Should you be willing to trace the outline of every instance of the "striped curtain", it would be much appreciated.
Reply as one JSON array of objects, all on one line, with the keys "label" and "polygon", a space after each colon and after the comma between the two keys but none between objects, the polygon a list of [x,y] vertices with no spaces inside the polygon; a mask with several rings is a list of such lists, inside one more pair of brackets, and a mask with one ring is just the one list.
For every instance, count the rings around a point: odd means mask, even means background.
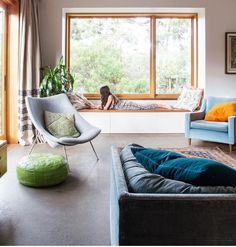
[{"label": "striped curtain", "polygon": [[33,141],[34,135],[34,131],[32,123],[29,118],[26,107],[25,102],[25,97],[28,96],[35,96],[35,97],[39,95],[40,71],[41,64],[40,53],[39,26],[39,0],[20,0],[20,16],[19,39],[19,81],[18,104],[18,133],[19,143],[22,145],[30,145]]}]

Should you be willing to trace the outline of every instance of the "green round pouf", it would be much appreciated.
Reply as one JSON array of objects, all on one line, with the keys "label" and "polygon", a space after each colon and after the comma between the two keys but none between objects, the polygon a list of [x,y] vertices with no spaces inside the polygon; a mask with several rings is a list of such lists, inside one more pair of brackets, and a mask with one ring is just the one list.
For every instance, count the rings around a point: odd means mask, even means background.
[{"label": "green round pouf", "polygon": [[62,155],[58,155],[42,153],[35,153],[24,157],[20,160],[18,164],[16,169],[17,177],[20,183],[27,186],[34,187],[46,187],[55,185],[60,183],[64,181],[68,175],[68,165],[65,159]]}]

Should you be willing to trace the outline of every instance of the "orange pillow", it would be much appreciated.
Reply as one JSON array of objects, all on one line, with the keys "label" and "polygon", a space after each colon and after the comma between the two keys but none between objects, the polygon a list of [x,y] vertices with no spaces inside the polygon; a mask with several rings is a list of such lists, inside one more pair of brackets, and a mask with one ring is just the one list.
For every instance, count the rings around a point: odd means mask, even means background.
[{"label": "orange pillow", "polygon": [[236,116],[236,101],[232,102],[226,102],[213,106],[207,114],[206,113],[205,120],[208,121],[214,121],[227,122],[229,116]]}]

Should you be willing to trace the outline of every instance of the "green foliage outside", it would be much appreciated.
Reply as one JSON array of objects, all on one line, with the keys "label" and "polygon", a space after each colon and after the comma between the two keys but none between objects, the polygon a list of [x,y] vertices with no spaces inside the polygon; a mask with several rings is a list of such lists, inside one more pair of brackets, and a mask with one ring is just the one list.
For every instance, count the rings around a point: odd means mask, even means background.
[{"label": "green foliage outside", "polygon": [[[113,19],[78,19],[72,21],[71,58],[71,70],[75,77],[75,90],[78,89],[87,93],[98,93],[99,89],[102,85],[108,85],[114,93],[145,93],[149,92],[149,66],[149,34],[148,30],[150,25],[149,20],[145,20],[141,17],[140,23],[136,23],[135,19]],[[135,32],[139,28],[143,35],[139,40]],[[144,42],[147,44],[143,51],[142,43]]]},{"label": "green foliage outside", "polygon": [[[73,19],[71,22],[71,40],[70,67],[71,71],[75,77],[74,89],[86,93],[98,93],[100,87],[104,85],[108,85],[114,93],[134,93],[141,94],[150,92],[150,20],[147,18],[124,18],[120,19],[112,18],[98,18],[88,19],[85,18],[81,19]],[[183,85],[189,82],[190,78],[190,41],[191,31],[190,24],[190,20],[182,19],[160,19],[157,23],[157,73],[157,91],[160,93],[170,93],[179,92]]]},{"label": "green foliage outside", "polygon": [[191,20],[187,19],[159,19],[157,22],[157,68],[156,72],[157,86],[157,91],[160,93],[179,93],[183,86],[190,83],[191,71]]}]

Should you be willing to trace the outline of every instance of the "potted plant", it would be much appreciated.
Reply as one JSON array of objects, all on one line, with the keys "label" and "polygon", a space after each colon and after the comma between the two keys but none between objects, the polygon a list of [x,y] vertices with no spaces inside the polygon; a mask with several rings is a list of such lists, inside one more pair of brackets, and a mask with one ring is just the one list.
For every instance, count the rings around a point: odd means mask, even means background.
[{"label": "potted plant", "polygon": [[50,66],[45,69],[43,73],[43,78],[40,84],[40,97],[46,97],[58,94],[63,93],[71,92],[73,90],[74,78],[71,74],[69,70],[68,70],[63,62],[63,57],[61,57],[58,64],[53,68],[50,67]]}]

